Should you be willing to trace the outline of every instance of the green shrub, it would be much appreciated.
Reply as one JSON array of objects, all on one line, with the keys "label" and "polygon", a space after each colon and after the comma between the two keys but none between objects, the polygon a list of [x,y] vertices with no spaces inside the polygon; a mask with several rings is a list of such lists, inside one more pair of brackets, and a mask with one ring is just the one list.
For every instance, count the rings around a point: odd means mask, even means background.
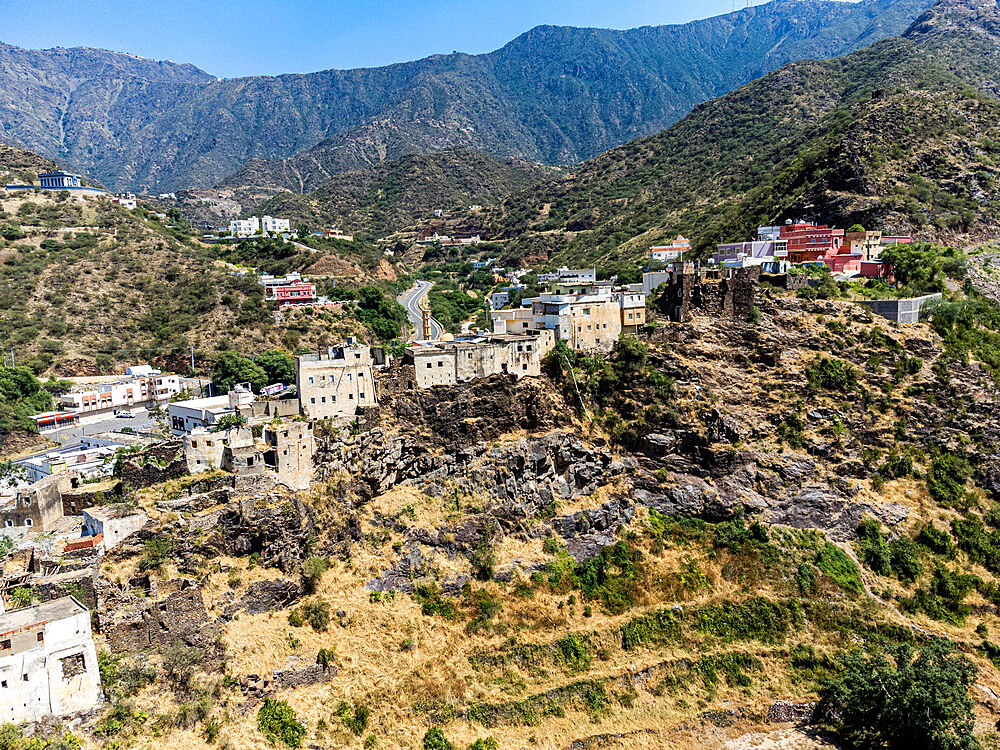
[{"label": "green shrub", "polygon": [[920,562],[918,545],[910,539],[904,538],[899,538],[889,543],[890,565],[895,576],[902,581],[913,582],[917,580],[922,572],[923,568]]},{"label": "green shrub", "polygon": [[469,750],[500,750],[500,746],[497,740],[493,737],[479,738],[471,745],[469,746]]},{"label": "green shrub", "polygon": [[585,638],[578,634],[570,634],[555,642],[557,662],[565,665],[570,672],[580,672],[588,670],[593,662],[589,646]]},{"label": "green shrub", "polygon": [[965,488],[966,482],[971,478],[973,471],[971,466],[965,458],[949,453],[945,453],[935,459],[928,470],[926,480],[929,492],[936,501],[946,507],[966,507],[968,498]]},{"label": "green shrub", "polygon": [[258,729],[270,743],[280,742],[291,748],[297,748],[301,746],[306,732],[306,726],[296,718],[296,713],[286,701],[279,701],[266,697],[258,713]]},{"label": "green shrub", "polygon": [[330,618],[330,604],[326,602],[313,602],[303,606],[302,611],[302,615],[305,621],[309,622],[313,629],[317,631],[326,631],[328,627]]},{"label": "green shrub", "polygon": [[424,750],[455,750],[455,746],[447,739],[441,729],[437,727],[431,727],[426,733],[423,739],[423,746]]},{"label": "green shrub", "polygon": [[964,602],[965,597],[981,582],[978,577],[949,570],[942,566],[938,566],[932,579],[928,585],[917,590],[912,597],[901,602],[903,609],[910,612],[923,612],[933,619],[961,626],[972,608]]},{"label": "green shrub", "polygon": [[324,573],[329,569],[331,564],[329,559],[325,557],[314,557],[309,558],[302,563],[302,570],[306,589],[308,593],[314,593],[318,587]]},{"label": "green shrub", "polygon": [[806,595],[814,594],[816,590],[816,575],[814,567],[808,563],[800,563],[796,573],[796,583],[801,594]]},{"label": "green shrub", "polygon": [[633,619],[626,623],[622,628],[622,647],[627,651],[631,651],[644,644],[658,644],[674,642],[680,638],[681,630],[681,622],[679,616],[671,610],[661,609]]},{"label": "green shrub", "polygon": [[949,534],[932,526],[928,525],[922,529],[916,540],[918,544],[928,548],[933,552],[949,558],[953,557],[955,553],[954,545]]},{"label": "green shrub", "polygon": [[891,574],[890,552],[888,542],[883,534],[879,523],[870,519],[866,519],[859,526],[857,530],[858,540],[858,549],[859,557],[866,566],[879,575],[887,575]]},{"label": "green shrub", "polygon": [[978,750],[979,744],[973,735],[973,703],[967,694],[977,675],[976,667],[950,644],[942,639],[933,639],[921,646],[919,651],[904,643],[888,647],[885,652],[852,651],[843,657],[841,673],[822,687],[819,712],[837,733],[842,743],[852,748],[925,748],[929,750]]},{"label": "green shrub", "polygon": [[861,583],[859,571],[854,563],[843,550],[830,542],[826,542],[818,552],[814,561],[819,570],[837,585],[846,591],[856,594],[862,593],[864,589]]},{"label": "green shrub", "polygon": [[822,389],[838,391],[844,393],[850,393],[858,387],[859,374],[857,369],[851,364],[838,359],[823,357],[807,367],[805,374],[811,388],[815,390]]},{"label": "green shrub", "polygon": [[495,521],[490,520],[486,525],[478,540],[476,547],[470,556],[470,562],[476,578],[482,581],[492,580],[496,560],[493,537],[498,527]]},{"label": "green shrub", "polygon": [[446,619],[454,619],[457,613],[453,602],[444,596],[443,592],[433,583],[428,584],[419,584],[414,586],[413,596],[421,605],[422,613],[427,616],[440,615]]},{"label": "green shrub", "polygon": [[370,715],[370,709],[366,706],[362,704],[352,708],[350,704],[345,701],[341,701],[337,706],[336,713],[347,729],[357,736],[361,736],[367,728]]},{"label": "green shrub", "polygon": [[171,537],[165,536],[158,536],[147,540],[144,544],[143,549],[143,553],[137,565],[138,569],[144,572],[158,568],[168,561],[175,548],[175,542]]}]

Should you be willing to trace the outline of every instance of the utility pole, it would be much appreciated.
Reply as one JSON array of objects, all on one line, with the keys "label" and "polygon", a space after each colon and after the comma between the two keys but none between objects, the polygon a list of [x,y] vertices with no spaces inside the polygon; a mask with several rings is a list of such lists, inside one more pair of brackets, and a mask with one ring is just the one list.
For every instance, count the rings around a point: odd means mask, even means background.
[{"label": "utility pole", "polygon": [[193,378],[195,375],[195,366],[194,347],[192,346],[188,348],[190,348],[191,356],[190,360],[191,364],[191,374]]}]

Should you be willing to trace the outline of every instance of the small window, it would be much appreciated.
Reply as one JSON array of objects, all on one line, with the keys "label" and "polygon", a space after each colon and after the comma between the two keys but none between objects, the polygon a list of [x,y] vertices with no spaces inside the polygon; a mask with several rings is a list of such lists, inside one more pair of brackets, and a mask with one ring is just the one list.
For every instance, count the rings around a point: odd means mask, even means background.
[{"label": "small window", "polygon": [[315,404],[316,402],[316,401],[315,397],[310,398],[310,404]]},{"label": "small window", "polygon": [[28,518],[26,519],[25,520],[25,527],[29,527],[33,526],[33,522],[32,519]]},{"label": "small window", "polygon": [[44,642],[44,632],[38,632],[36,637],[36,641],[42,643],[40,642]]},{"label": "small window", "polygon": [[321,397],[321,403],[323,403],[325,404],[327,399],[326,399],[325,395],[324,397]]},{"label": "small window", "polygon": [[310,376],[308,379],[308,383],[310,384],[314,384],[314,377]]},{"label": "small window", "polygon": [[252,457],[248,457],[247,460],[247,466],[249,467],[253,467],[254,463],[254,459]]},{"label": "small window", "polygon": [[0,681],[0,688],[6,689],[8,686],[8,684],[6,680],[2,680],[4,681]]},{"label": "small window", "polygon": [[7,640],[0,641],[0,651],[11,650],[11,640],[7,639]]},{"label": "small window", "polygon": [[360,399],[365,399],[365,393],[363,392],[361,392],[359,396]]},{"label": "small window", "polygon": [[347,379],[350,383],[353,379],[353,377],[352,373],[348,373],[347,375]]},{"label": "small window", "polygon": [[23,682],[28,682],[30,681],[30,677],[28,673],[24,673],[22,677]]},{"label": "small window", "polygon": [[442,361],[438,361],[438,367],[441,368],[444,366],[444,362]]},{"label": "small window", "polygon": [[432,369],[434,363],[428,362],[426,366],[428,370],[429,369]]},{"label": "small window", "polygon": [[9,519],[7,519],[5,524],[7,528],[8,527],[12,527],[15,525],[14,524],[13,520]]},{"label": "small window", "polygon": [[192,441],[191,443],[191,447],[193,448],[197,448],[197,443],[196,441]]},{"label": "small window", "polygon": [[354,398],[354,394],[349,394],[349,400],[353,400]]}]

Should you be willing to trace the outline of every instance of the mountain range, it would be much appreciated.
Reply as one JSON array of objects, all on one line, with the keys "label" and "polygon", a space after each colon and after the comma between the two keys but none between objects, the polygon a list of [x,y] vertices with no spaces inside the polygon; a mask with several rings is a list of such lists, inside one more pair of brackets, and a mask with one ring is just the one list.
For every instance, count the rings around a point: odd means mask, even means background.
[{"label": "mountain range", "polygon": [[574,163],[635,138],[657,132],[685,116],[693,107],[793,60],[840,56],[903,31],[933,0],[862,0],[856,4],[823,0],[775,0],[767,4],[687,24],[618,31],[547,26],[535,28],[496,51],[485,55],[450,54],[378,68],[220,80],[194,67],[88,48],[32,50],[0,44],[0,139],[72,165],[114,189],[158,191],[215,185],[253,159],[258,160],[230,183],[248,178],[301,192],[315,189],[334,174],[365,168],[388,159],[458,147],[553,164]]},{"label": "mountain range", "polygon": [[558,263],[626,261],[641,256],[649,246],[683,233],[704,253],[722,238],[737,240],[754,237],[756,225],[800,217],[843,226],[854,224],[946,242],[994,237],[1000,224],[1000,101],[1000,11],[995,0],[944,0],[921,15],[903,34],[838,59],[793,62],[724,96],[696,107],[690,115],[661,133],[636,140],[597,156],[556,182],[511,195],[487,220],[494,237],[508,240],[508,259],[545,258]]}]

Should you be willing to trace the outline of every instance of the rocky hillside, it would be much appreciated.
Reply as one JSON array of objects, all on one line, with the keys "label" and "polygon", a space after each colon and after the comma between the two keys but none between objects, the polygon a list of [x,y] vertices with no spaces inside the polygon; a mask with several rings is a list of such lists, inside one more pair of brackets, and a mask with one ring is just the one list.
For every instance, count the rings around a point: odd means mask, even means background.
[{"label": "rocky hillside", "polygon": [[[993,390],[997,359],[962,359],[942,322],[901,327],[873,317],[861,306],[734,281],[705,285],[687,321],[667,324],[654,305],[642,340],[625,338],[609,359],[568,354],[538,379],[485,381],[416,392],[402,370],[384,374],[379,405],[348,424],[317,424],[316,482],[298,495],[258,477],[240,482],[216,473],[186,477],[173,445],[130,457],[120,466],[122,500],[145,508],[152,522],[105,558],[94,587],[107,707],[75,728],[88,746],[241,747],[593,748],[830,747],[840,736],[859,747],[890,746],[884,738],[911,731],[919,747],[990,748],[1000,709],[998,506],[998,412]],[[862,686],[892,679],[872,703]],[[883,651],[900,661],[878,668]],[[885,718],[909,710],[907,723]],[[924,660],[908,671],[914,651]]]},{"label": "rocky hillside", "polygon": [[[559,169],[518,161],[501,162],[478,152],[460,149],[428,155],[417,155],[383,163],[370,169],[337,175],[307,195],[284,192],[254,209],[257,213],[291,218],[293,224],[302,221],[316,228],[336,224],[346,231],[380,236],[413,225],[419,220],[428,218],[435,209],[458,211],[472,205],[491,206],[514,193],[536,184],[552,182],[560,173]],[[245,175],[255,167],[249,164],[241,174]],[[249,179],[258,179],[265,172]],[[235,185],[243,179],[238,176]]]},{"label": "rocky hillside", "polygon": [[554,262],[610,261],[638,257],[652,244],[683,233],[705,252],[721,238],[750,239],[756,226],[798,216],[849,227],[853,223],[933,239],[964,242],[995,236],[1000,218],[1000,196],[997,192],[997,97],[1000,11],[993,0],[945,0],[921,17],[902,37],[886,40],[848,56],[827,61],[805,61],[788,65],[719,99],[696,108],[687,118],[660,134],[624,145],[588,162],[553,189],[541,188],[508,199],[495,219],[496,236],[512,238],[509,255],[551,256]]},{"label": "rocky hillside", "polygon": [[495,155],[555,163],[574,162],[669,125],[699,104],[794,59],[839,55],[903,30],[932,0],[863,0],[859,4],[816,0],[777,0],[768,4],[681,26],[645,27],[627,32],[540,26],[487,56],[444,55],[382,68],[218,80],[194,68],[90,49],[32,51],[0,45],[0,138],[70,162],[113,187],[153,192],[214,185],[251,158],[282,159],[313,148],[276,173],[291,177],[283,186],[296,191],[318,185],[334,174],[368,167],[385,159],[455,147],[473,147]]}]

